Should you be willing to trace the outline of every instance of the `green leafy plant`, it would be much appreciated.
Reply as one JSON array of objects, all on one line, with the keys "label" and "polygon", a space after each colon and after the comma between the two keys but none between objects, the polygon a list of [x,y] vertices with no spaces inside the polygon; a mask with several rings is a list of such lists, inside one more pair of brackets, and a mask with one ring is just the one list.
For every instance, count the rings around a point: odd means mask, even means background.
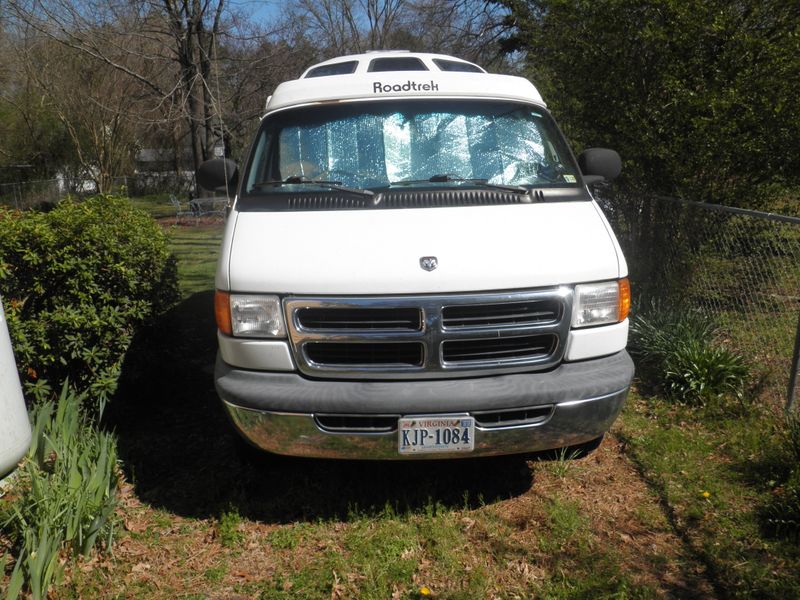
[{"label": "green leafy plant", "polygon": [[76,394],[65,384],[56,404],[51,399],[36,406],[32,411],[33,437],[29,452],[19,471],[19,497],[13,504],[3,525],[10,533],[17,549],[16,563],[11,576],[7,598],[15,598],[25,584],[34,598],[46,598],[48,587],[60,578],[59,556],[63,548],[86,555],[101,541],[109,547],[113,536],[113,513],[115,508],[118,477],[116,442],[111,434],[99,431],[82,407],[83,396]]},{"label": "green leafy plant", "polygon": [[680,341],[673,350],[666,355],[664,360],[663,389],[666,394],[673,399],[703,405],[726,396],[731,396],[742,399],[748,371],[740,356],[723,347],[710,343],[704,343],[697,340],[691,340],[687,342]]},{"label": "green leafy plant", "polygon": [[31,211],[23,213],[0,208],[0,293],[3,297],[20,376],[34,397],[48,394],[50,388],[44,381],[56,386],[69,378],[78,390],[88,390],[95,400],[103,402],[114,392],[122,358],[137,329],[177,301],[177,277],[174,259],[170,256],[167,237],[148,214],[132,207],[128,199],[100,196],[78,203],[67,199],[48,213]]},{"label": "green leafy plant", "polygon": [[717,331],[712,321],[693,311],[680,311],[653,304],[637,314],[632,323],[629,350],[637,364],[638,375],[644,388],[664,394],[667,398],[692,404],[703,405],[727,396],[742,398],[749,371],[743,359],[737,354],[717,343]]}]

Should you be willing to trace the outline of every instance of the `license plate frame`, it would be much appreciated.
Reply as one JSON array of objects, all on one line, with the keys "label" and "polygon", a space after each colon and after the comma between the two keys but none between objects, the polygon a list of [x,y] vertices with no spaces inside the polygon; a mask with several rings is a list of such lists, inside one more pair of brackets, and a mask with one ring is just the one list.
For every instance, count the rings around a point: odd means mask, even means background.
[{"label": "license plate frame", "polygon": [[450,453],[468,453],[474,451],[475,417],[461,414],[444,414],[440,415],[414,415],[398,418],[398,451],[399,455]]}]

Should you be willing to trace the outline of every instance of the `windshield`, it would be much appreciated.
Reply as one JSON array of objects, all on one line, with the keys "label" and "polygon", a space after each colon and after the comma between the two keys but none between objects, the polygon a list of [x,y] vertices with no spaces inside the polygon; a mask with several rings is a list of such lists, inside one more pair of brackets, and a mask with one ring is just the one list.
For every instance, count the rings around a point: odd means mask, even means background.
[{"label": "windshield", "polygon": [[280,112],[266,120],[260,132],[246,175],[245,193],[282,193],[318,189],[322,182],[332,182],[354,188],[377,190],[394,186],[413,187],[449,187],[474,185],[478,183],[531,187],[578,187],[578,170],[560,133],[546,111],[534,106],[512,102],[404,99],[399,101],[361,102],[332,105],[318,105]]}]

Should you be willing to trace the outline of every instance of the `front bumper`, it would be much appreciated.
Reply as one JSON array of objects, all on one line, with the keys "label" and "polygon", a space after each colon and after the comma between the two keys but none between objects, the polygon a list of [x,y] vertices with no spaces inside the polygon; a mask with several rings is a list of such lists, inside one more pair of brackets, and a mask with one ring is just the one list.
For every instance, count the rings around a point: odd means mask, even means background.
[{"label": "front bumper", "polygon": [[[458,458],[534,452],[583,443],[596,438],[608,431],[623,406],[633,374],[633,364],[627,353],[623,351],[611,356],[574,363],[564,363],[550,371],[465,379],[410,381],[321,381],[307,379],[297,374],[246,371],[232,368],[218,358],[215,376],[217,390],[239,432],[253,445],[276,454],[311,457],[351,459],[423,459]],[[397,432],[329,431],[321,426],[315,415],[393,415],[474,414],[551,405],[546,417],[529,424],[483,427],[476,424],[474,451],[467,453],[412,455],[398,455]]]}]

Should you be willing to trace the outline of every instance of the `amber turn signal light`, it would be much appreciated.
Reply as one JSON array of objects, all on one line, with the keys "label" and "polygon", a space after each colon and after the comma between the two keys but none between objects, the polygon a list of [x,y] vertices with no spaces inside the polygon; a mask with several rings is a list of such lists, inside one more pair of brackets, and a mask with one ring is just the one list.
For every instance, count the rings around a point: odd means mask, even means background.
[{"label": "amber turn signal light", "polygon": [[217,290],[215,293],[214,303],[216,324],[220,332],[226,335],[232,335],[232,326],[230,308],[230,295],[229,293]]},{"label": "amber turn signal light", "polygon": [[624,321],[629,315],[631,304],[631,297],[630,286],[628,278],[623,278],[618,281],[619,286],[618,303],[618,318],[619,322]]}]

